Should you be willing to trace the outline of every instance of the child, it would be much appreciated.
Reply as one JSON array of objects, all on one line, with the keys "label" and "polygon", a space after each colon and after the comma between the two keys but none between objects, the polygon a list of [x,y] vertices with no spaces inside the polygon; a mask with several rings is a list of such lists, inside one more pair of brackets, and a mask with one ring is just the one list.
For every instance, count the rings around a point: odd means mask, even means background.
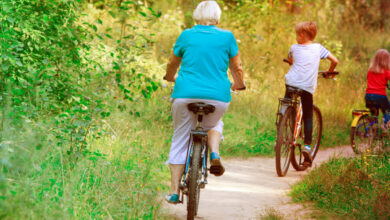
[{"label": "child", "polygon": [[375,55],[372,59],[368,70],[367,77],[367,86],[365,98],[367,108],[371,108],[373,107],[382,110],[384,117],[384,125],[383,129],[386,130],[390,123],[389,119],[390,105],[389,101],[387,97],[386,90],[387,83],[390,79],[390,55],[388,51],[384,49],[379,49]]},{"label": "child", "polygon": [[[303,150],[304,162],[307,166],[311,166],[312,161],[311,150],[313,118],[313,94],[317,85],[317,79],[320,60],[326,58],[330,60],[331,64],[328,72],[333,72],[339,61],[326,49],[320,43],[313,43],[317,33],[317,25],[313,22],[303,22],[296,25],[295,27],[297,44],[292,45],[289,51],[288,59],[291,66],[289,71],[285,76],[286,87],[295,87],[304,90],[301,95],[301,100],[303,108],[304,136],[304,143],[305,145]],[[292,94],[288,93],[286,88],[285,98],[291,98]]]}]

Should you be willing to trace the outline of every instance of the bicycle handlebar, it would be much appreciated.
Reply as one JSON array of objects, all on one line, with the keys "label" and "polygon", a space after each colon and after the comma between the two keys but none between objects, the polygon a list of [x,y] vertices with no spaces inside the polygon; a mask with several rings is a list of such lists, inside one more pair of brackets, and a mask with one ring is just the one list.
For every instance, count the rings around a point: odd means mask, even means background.
[{"label": "bicycle handlebar", "polygon": [[[320,74],[325,78],[329,79],[333,79],[335,76],[339,74],[339,72],[337,71],[330,72],[326,71],[319,71],[319,75]],[[289,64],[290,65],[292,65],[292,61],[291,63],[288,59],[283,59],[283,62],[285,62]],[[390,85],[388,85],[389,90],[390,89]]]},{"label": "bicycle handlebar", "polygon": [[326,71],[319,71],[319,74],[323,75],[321,76],[327,79],[331,79],[336,78],[334,77],[340,73],[337,71],[330,72]]},{"label": "bicycle handlebar", "polygon": [[243,87],[238,89],[235,89],[241,91],[246,90],[246,86]]}]

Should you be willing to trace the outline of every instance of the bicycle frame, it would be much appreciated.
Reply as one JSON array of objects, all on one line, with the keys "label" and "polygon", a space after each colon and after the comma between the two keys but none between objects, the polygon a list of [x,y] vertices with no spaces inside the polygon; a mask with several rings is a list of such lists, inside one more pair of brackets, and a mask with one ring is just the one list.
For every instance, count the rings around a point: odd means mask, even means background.
[{"label": "bicycle frame", "polygon": [[302,103],[303,102],[299,101],[299,105],[298,108],[297,108],[298,102],[296,101],[297,97],[293,97],[295,98],[280,98],[279,100],[279,104],[277,117],[276,124],[278,124],[281,118],[282,114],[280,113],[281,111],[281,106],[285,106],[287,110],[288,105],[289,106],[291,106],[295,109],[299,109],[297,111],[296,118],[294,126],[294,132],[293,136],[294,138],[292,141],[292,147],[296,146],[298,145],[297,140],[302,128],[302,117],[303,113],[302,108]]},{"label": "bicycle frame", "polygon": [[[206,131],[203,130],[202,125],[202,121],[204,114],[202,113],[198,113],[197,116],[197,124],[195,129],[191,131],[191,133],[187,151],[187,155],[186,164],[183,176],[182,183],[183,189],[181,189],[183,192],[184,188],[187,188],[187,180],[190,167],[190,163],[192,159],[192,155],[194,144],[193,146],[193,142],[201,142],[202,150],[201,149],[202,169],[202,175],[203,179],[201,182],[201,188],[204,188],[205,184],[207,184],[207,175],[208,177],[207,168],[207,160],[208,150],[207,139],[208,135]],[[184,193],[182,193],[181,198],[181,203],[183,203],[183,199]]]},{"label": "bicycle frame", "polygon": [[302,128],[302,114],[303,116],[302,108],[302,104],[300,101],[299,106],[296,117],[295,125],[294,130],[294,134],[293,145],[296,146],[297,146],[297,140]]},{"label": "bicycle frame", "polygon": [[[353,120],[351,124],[351,146],[356,154],[366,153],[366,150],[370,149],[371,153],[378,152],[385,150],[386,146],[390,146],[389,137],[389,132],[383,128],[381,128],[381,117],[377,114],[379,113],[378,109],[374,110],[373,109],[369,110],[353,110],[352,112]],[[361,142],[364,144],[356,144]],[[359,122],[362,120],[362,123]],[[364,142],[368,141],[368,143]],[[368,120],[365,122],[363,121]],[[363,148],[360,147],[363,146]]]},{"label": "bicycle frame", "polygon": [[378,116],[374,115],[370,115],[370,112],[366,110],[352,110],[353,120],[351,124],[351,127],[356,127],[357,129],[359,128],[358,124],[357,124],[360,118],[364,116],[368,116],[374,119],[367,125],[369,126],[365,129],[367,133],[369,129],[369,128],[379,123]]}]

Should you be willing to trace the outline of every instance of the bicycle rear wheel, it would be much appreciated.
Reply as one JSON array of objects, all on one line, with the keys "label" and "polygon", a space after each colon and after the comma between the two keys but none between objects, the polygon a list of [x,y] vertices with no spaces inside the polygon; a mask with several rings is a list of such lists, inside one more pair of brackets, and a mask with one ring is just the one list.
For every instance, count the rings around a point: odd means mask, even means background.
[{"label": "bicycle rear wheel", "polygon": [[369,116],[365,115],[363,115],[358,121],[356,127],[352,127],[351,132],[351,146],[353,150],[356,154],[360,154],[365,153],[370,149],[373,142],[374,136],[374,130],[370,124]]},{"label": "bicycle rear wheel", "polygon": [[290,152],[291,152],[290,148],[292,144],[295,118],[295,111],[293,107],[288,107],[280,122],[278,129],[276,145],[275,147],[276,155],[275,159],[276,163],[276,169],[278,177],[282,177],[286,175],[289,167],[290,161]]},{"label": "bicycle rear wheel", "polygon": [[[322,116],[320,111],[319,108],[314,105],[313,106],[313,120],[312,141],[312,148],[311,153],[312,159],[313,161],[319,149],[322,136],[322,127],[323,129],[322,120]],[[302,126],[301,132],[297,139],[298,146],[295,146],[293,150],[292,149],[291,159],[291,163],[295,170],[300,171],[306,170],[307,166],[302,166],[304,159],[302,152],[304,144],[304,137],[303,133],[304,127]]]},{"label": "bicycle rear wheel", "polygon": [[197,213],[199,203],[200,191],[200,182],[199,180],[201,176],[201,154],[202,144],[199,142],[194,142],[193,148],[192,151],[192,155],[190,164],[191,166],[189,172],[188,186],[189,188],[188,192],[187,211],[187,220],[193,220]]}]

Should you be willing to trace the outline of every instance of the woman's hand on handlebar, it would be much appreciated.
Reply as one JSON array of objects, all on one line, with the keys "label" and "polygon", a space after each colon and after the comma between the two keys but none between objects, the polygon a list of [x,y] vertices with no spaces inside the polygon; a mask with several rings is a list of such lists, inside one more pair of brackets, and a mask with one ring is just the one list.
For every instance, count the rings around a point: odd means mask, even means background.
[{"label": "woman's hand on handlebar", "polygon": [[169,78],[168,78],[166,74],[163,78],[163,80],[165,80],[169,82],[175,82],[176,78],[177,77]]},{"label": "woman's hand on handlebar", "polygon": [[231,90],[235,91],[238,90],[245,90],[246,88],[245,84],[241,83],[243,84],[240,83],[240,84],[233,82],[231,86]]}]

